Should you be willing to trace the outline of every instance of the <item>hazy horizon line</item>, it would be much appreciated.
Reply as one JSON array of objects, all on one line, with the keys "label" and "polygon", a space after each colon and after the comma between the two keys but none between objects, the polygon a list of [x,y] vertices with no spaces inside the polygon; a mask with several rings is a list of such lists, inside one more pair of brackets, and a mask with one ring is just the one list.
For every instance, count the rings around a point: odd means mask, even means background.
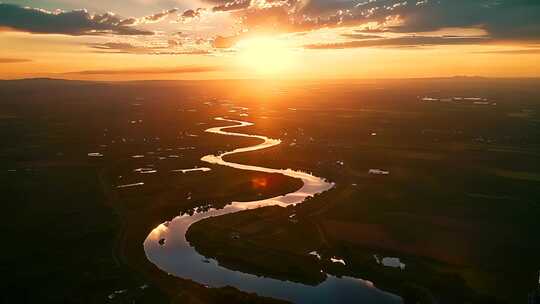
[{"label": "hazy horizon line", "polygon": [[28,77],[8,79],[0,79],[1,82],[42,80],[55,81],[84,82],[96,82],[105,83],[112,82],[117,83],[140,82],[194,82],[217,81],[255,81],[259,80],[279,82],[312,81],[361,81],[390,80],[431,80],[454,79],[475,79],[498,80],[518,80],[522,79],[533,80],[540,80],[540,76],[497,77],[493,76],[461,75],[457,75],[453,76],[445,76],[405,77],[401,78],[393,77],[365,78],[323,78],[292,78],[288,79],[267,77],[255,78],[219,78],[197,79],[143,79],[121,80],[116,79],[104,80],[80,79],[59,78],[51,77]]}]

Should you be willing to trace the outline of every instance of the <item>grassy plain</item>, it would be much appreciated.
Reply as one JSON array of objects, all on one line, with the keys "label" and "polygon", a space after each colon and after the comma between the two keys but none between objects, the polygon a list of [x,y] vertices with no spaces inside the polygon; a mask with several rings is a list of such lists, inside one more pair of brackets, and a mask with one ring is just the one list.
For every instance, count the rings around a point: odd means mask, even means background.
[{"label": "grassy plain", "polygon": [[[4,194],[2,227],[6,234],[1,270],[14,276],[4,276],[5,291],[0,296],[6,302],[77,303],[130,302],[162,303],[266,303],[275,302],[229,288],[206,288],[189,280],[170,277],[145,259],[142,242],[155,226],[179,214],[210,203],[217,208],[231,201],[259,199],[293,191],[301,185],[297,180],[212,166],[209,172],[178,173],[171,170],[208,166],[198,160],[206,154],[254,144],[256,140],[203,133],[206,127],[229,124],[212,120],[218,115],[255,122],[254,126],[237,130],[282,139],[284,144],[268,150],[230,157],[228,160],[271,167],[302,169],[336,182],[338,187],[295,208],[265,208],[206,220],[193,225],[187,236],[200,253],[214,257],[227,267],[268,276],[314,284],[322,280],[319,268],[333,274],[358,276],[373,281],[377,287],[401,294],[406,300],[443,303],[492,302],[516,303],[526,301],[527,292],[534,288],[536,271],[540,269],[539,216],[540,132],[538,80],[455,79],[312,82],[225,81],[96,83],[43,80],[7,81],[1,83],[0,98],[0,179]],[[372,254],[400,257],[407,265],[405,272],[376,265]],[[489,99],[489,106],[461,100],[426,102],[421,98],[478,97]],[[367,173],[372,167],[390,171],[389,176],[375,176]],[[333,255],[345,258],[347,268],[327,260]],[[158,172],[144,175],[133,171],[142,167],[152,167]],[[314,249],[323,255],[322,262],[307,254]],[[144,186],[120,189],[116,186],[144,182]],[[257,187],[254,179],[267,179],[266,187]],[[231,243],[230,232],[240,232],[240,239]],[[296,212],[299,223],[291,223],[287,216]],[[87,153],[102,153],[104,157],[88,157]],[[108,296],[125,289],[111,300]]]}]

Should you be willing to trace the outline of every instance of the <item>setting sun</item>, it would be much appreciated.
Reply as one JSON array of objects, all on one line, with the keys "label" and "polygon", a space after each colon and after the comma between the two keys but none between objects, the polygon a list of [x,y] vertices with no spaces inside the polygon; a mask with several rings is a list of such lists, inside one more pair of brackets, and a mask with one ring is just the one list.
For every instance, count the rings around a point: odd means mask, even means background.
[{"label": "setting sun", "polygon": [[286,41],[274,38],[266,37],[260,37],[240,41],[237,45],[239,64],[243,67],[250,69],[254,72],[260,74],[276,74],[290,71],[292,69],[294,61],[294,51]]}]

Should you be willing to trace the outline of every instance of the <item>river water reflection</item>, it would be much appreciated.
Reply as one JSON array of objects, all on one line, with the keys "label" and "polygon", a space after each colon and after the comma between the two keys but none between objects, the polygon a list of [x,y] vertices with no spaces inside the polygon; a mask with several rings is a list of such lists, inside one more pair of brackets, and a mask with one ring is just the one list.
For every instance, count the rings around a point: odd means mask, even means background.
[{"label": "river water reflection", "polygon": [[[222,209],[212,209],[189,215],[179,216],[157,227],[149,234],[144,242],[144,248],[147,258],[159,268],[168,273],[175,276],[189,279],[212,287],[233,286],[247,292],[254,292],[260,295],[287,300],[298,303],[401,303],[401,297],[376,289],[371,282],[356,278],[348,277],[337,277],[328,275],[325,281],[315,286],[263,277],[228,269],[221,266],[213,259],[208,260],[189,245],[185,238],[186,231],[191,224],[205,218],[266,206],[286,206],[303,202],[306,198],[323,192],[332,188],[334,184],[323,179],[307,173],[290,169],[276,169],[232,163],[224,160],[225,156],[240,153],[259,150],[279,145],[282,141],[262,136],[231,132],[224,130],[254,125],[252,123],[221,118],[215,120],[235,123],[231,126],[208,128],[206,132],[230,136],[247,137],[261,139],[262,143],[252,146],[237,149],[217,155],[208,155],[201,158],[203,162],[231,167],[236,169],[281,174],[303,180],[303,186],[297,191],[284,195],[262,200],[247,202],[233,202]],[[159,245],[161,239],[164,244]]]}]

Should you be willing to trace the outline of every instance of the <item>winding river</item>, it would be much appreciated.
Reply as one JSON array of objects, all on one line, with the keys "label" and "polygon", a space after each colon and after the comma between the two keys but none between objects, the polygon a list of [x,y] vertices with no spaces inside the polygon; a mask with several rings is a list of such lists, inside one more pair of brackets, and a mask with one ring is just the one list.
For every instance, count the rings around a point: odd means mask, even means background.
[{"label": "winding river", "polygon": [[[229,155],[259,150],[279,145],[282,141],[262,136],[224,131],[231,128],[250,126],[254,123],[220,118],[214,119],[235,124],[229,126],[209,128],[206,132],[230,136],[246,137],[261,139],[262,143],[252,146],[240,148],[217,155],[208,155],[201,158],[203,162],[231,167],[236,169],[272,173],[277,173],[303,180],[303,186],[297,191],[284,195],[262,200],[247,202],[234,202],[221,209],[212,209],[199,212],[192,215],[182,215],[153,229],[144,242],[144,248],[147,258],[159,268],[168,273],[175,276],[189,279],[212,287],[233,286],[243,291],[254,292],[260,295],[287,300],[298,304],[309,303],[313,304],[324,303],[401,303],[401,298],[395,295],[377,289],[368,281],[357,278],[347,277],[337,277],[328,275],[325,281],[315,286],[263,277],[228,269],[220,265],[213,259],[208,260],[197,252],[186,240],[185,235],[190,225],[202,219],[265,206],[286,206],[303,202],[306,198],[330,189],[335,185],[323,179],[304,172],[287,169],[274,169],[228,162],[222,158]],[[162,239],[167,240],[163,245],[159,244]]]}]

